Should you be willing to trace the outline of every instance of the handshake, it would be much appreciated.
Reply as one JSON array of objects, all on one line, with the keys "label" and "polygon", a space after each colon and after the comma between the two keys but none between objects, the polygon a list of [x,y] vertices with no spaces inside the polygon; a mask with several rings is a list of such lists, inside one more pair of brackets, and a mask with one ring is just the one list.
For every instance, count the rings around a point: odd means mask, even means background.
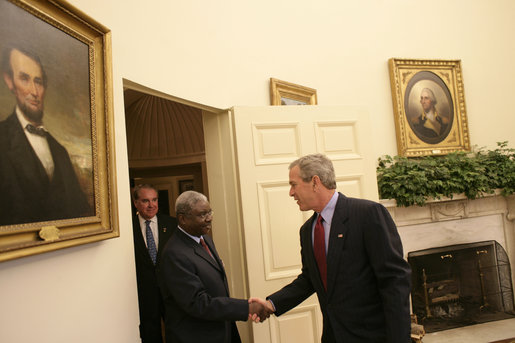
[{"label": "handshake", "polygon": [[248,300],[249,304],[249,313],[248,320],[252,320],[256,323],[262,322],[268,318],[271,314],[275,312],[275,310],[271,302],[267,300],[264,300],[260,298],[251,298]]}]

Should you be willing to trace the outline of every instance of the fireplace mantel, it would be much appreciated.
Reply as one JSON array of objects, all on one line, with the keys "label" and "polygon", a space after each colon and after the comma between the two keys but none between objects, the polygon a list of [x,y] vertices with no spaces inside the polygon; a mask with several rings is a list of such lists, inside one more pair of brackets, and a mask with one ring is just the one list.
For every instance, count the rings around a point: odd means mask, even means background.
[{"label": "fireplace mantel", "polygon": [[491,214],[505,214],[508,221],[515,222],[515,194],[505,197],[501,195],[500,191],[497,191],[493,194],[486,194],[482,197],[477,199],[470,200],[463,194],[455,194],[452,198],[444,197],[440,199],[428,199],[427,203],[423,206],[397,207],[396,201],[392,199],[384,199],[380,201],[389,211],[395,221],[397,226],[402,226],[425,223],[461,219],[471,217],[483,216]]},{"label": "fireplace mantel", "polygon": [[[380,202],[387,208],[396,224],[402,241],[405,259],[410,252],[451,245],[496,240],[506,251],[511,264],[512,285],[515,272],[515,196],[502,196],[499,191],[494,194],[487,194],[480,198],[472,200],[461,194],[456,195],[451,198],[444,198],[436,200],[430,200],[423,206],[397,207],[395,200],[381,200]],[[461,330],[473,337],[480,337],[474,331],[480,327],[476,325],[446,331]],[[438,342],[447,339],[444,331],[427,335],[439,337]],[[476,342],[474,339],[466,342]],[[478,339],[477,342],[485,342]],[[425,340],[431,338],[426,336]],[[513,325],[513,321],[509,324]]]}]

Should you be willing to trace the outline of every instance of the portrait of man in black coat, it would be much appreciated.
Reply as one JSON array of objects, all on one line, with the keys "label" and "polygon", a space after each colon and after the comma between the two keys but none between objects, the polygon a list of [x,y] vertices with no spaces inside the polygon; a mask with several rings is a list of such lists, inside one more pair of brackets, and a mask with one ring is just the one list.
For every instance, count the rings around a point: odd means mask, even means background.
[{"label": "portrait of man in black coat", "polygon": [[64,146],[59,143],[43,125],[45,96],[47,87],[47,76],[38,55],[29,48],[20,46],[10,46],[4,49],[2,64],[2,75],[6,85],[16,100],[16,105],[9,116],[0,123],[0,194],[0,207],[5,214],[0,217],[0,225],[11,225],[81,217],[94,215],[93,200],[89,201],[82,188],[67,150]]}]

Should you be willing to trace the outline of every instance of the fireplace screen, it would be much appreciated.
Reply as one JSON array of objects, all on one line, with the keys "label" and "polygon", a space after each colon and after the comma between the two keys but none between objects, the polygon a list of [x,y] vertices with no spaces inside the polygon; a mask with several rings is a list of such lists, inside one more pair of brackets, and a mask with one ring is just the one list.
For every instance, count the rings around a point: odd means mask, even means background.
[{"label": "fireplace screen", "polygon": [[495,241],[488,241],[476,243],[456,245],[410,252],[407,260],[411,264],[413,281],[412,294],[412,301],[413,313],[417,315],[419,323],[424,325],[426,332],[431,332],[508,318],[515,317],[512,281],[508,257],[502,246]]}]

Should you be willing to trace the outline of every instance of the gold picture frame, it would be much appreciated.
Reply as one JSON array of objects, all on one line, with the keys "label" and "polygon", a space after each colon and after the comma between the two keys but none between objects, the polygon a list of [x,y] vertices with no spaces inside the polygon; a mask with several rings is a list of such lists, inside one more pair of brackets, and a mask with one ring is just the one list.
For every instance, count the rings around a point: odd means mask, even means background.
[{"label": "gold picture frame", "polygon": [[[2,59],[10,69],[3,69],[0,81],[0,133],[4,134],[15,129],[19,131],[17,145],[33,155],[13,154],[13,148],[0,148],[0,191],[5,199],[0,201],[2,215],[0,219],[0,261],[8,260],[98,241],[119,236],[118,213],[116,191],[112,82],[111,31],[63,0],[0,0],[0,48],[3,52]],[[13,72],[14,56],[22,56],[28,64],[38,66],[44,82],[39,81],[43,90],[40,102],[45,104],[42,114],[46,137],[55,169],[43,168],[30,146],[41,144],[28,139],[21,123],[26,110],[18,111],[20,100],[13,96],[12,87],[20,87],[14,81],[17,75]],[[23,164],[31,164],[36,171],[13,172],[14,167],[6,168],[9,162],[21,169]],[[40,192],[38,202],[44,209],[18,199],[35,199]],[[81,199],[80,204],[68,199]],[[72,191],[65,185],[75,185]],[[7,122],[17,124],[7,126]],[[6,203],[13,200],[14,205]]]},{"label": "gold picture frame", "polygon": [[389,69],[397,140],[398,154],[402,156],[413,157],[428,155],[441,155],[456,151],[470,151],[470,143],[465,104],[465,100],[461,64],[461,60],[430,60],[390,58],[389,63]]},{"label": "gold picture frame", "polygon": [[270,87],[271,105],[317,105],[317,95],[316,90],[311,88],[291,83],[273,78],[270,78]]}]

